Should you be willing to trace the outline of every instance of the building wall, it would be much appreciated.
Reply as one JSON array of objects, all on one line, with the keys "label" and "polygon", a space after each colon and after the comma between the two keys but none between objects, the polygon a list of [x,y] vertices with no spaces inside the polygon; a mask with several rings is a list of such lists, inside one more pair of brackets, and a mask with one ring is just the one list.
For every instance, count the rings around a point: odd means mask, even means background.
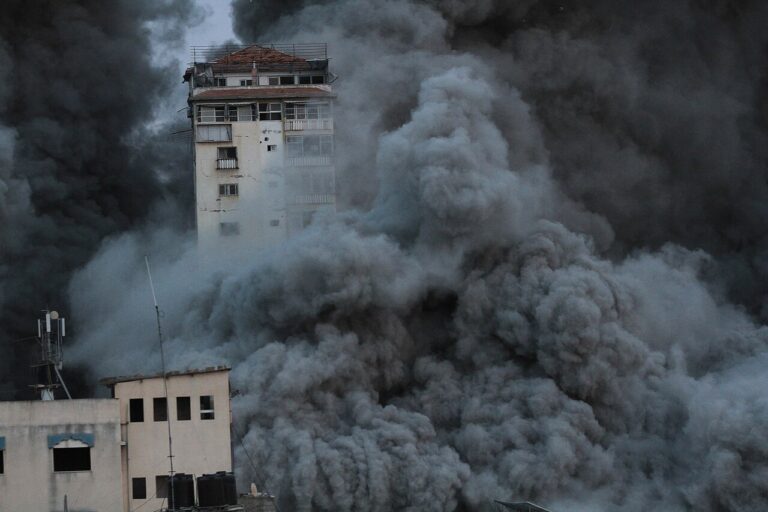
[{"label": "building wall", "polygon": [[[228,370],[168,377],[168,416],[172,430],[175,472],[191,474],[198,476],[219,471],[232,471],[232,458],[230,428],[231,421]],[[155,481],[156,476],[168,475],[169,470],[168,447],[168,422],[153,420],[153,398],[165,395],[162,377],[118,383],[114,385],[114,395],[119,402],[121,420],[124,424],[127,444],[124,454],[126,501],[132,511],[140,506],[147,510],[158,510],[163,504],[163,499],[154,498],[157,492]],[[201,420],[199,396],[210,395],[214,397],[215,416],[213,420]],[[144,398],[144,422],[130,422],[129,402],[130,398]],[[192,418],[188,421],[177,421],[176,397],[190,397]],[[134,499],[132,495],[132,479],[139,477],[146,478],[147,499]]]},{"label": "building wall", "polygon": [[[200,245],[204,252],[233,250],[245,244],[255,248],[261,248],[276,244],[285,239],[287,230],[284,202],[284,180],[282,170],[284,146],[281,121],[232,121],[232,142],[206,142],[196,143],[195,156],[198,234]],[[233,170],[217,170],[218,147],[233,147],[237,148],[238,168]],[[239,196],[219,198],[219,185],[233,183],[239,186]],[[222,236],[219,232],[220,223],[238,222],[240,231],[238,235]],[[269,145],[277,146],[276,151],[267,151]]]},{"label": "building wall", "polygon": [[[0,475],[0,512],[36,511],[63,511],[65,495],[70,512],[105,512],[122,510],[120,447],[120,418],[118,401],[110,399],[88,399],[82,400],[0,402],[0,436],[5,437],[4,474]],[[48,443],[48,436],[64,433],[93,433],[93,446],[90,450],[91,470],[75,472],[53,472],[53,452]]]},{"label": "building wall", "polygon": [[[328,120],[328,129],[285,132],[285,111],[282,120],[260,121],[229,121],[221,123],[198,122],[195,113],[196,105],[192,105],[193,112],[196,209],[198,241],[204,259],[239,254],[249,254],[248,250],[256,250],[274,246],[302,229],[315,214],[328,215],[336,212],[335,193],[315,194],[291,189],[288,185],[290,173],[313,173],[334,176],[333,157],[326,157],[324,161],[311,162],[311,157],[304,158],[298,167],[286,158],[286,135],[333,135],[332,119]],[[232,142],[197,142],[197,129],[201,125],[230,125],[232,130]],[[238,163],[238,169],[217,169],[218,148],[236,147]],[[219,197],[219,184],[238,184],[239,192],[238,197]],[[236,223],[240,226],[238,235],[223,235],[220,231],[221,223]],[[284,107],[285,101],[273,99],[254,100],[249,103],[281,103]],[[227,77],[229,85],[235,86],[243,76]],[[248,104],[244,101],[232,101],[231,104]],[[204,105],[224,104],[211,101]],[[330,97],[320,100],[332,103]],[[206,89],[193,89],[193,94]],[[272,152],[269,146],[276,146]]]}]

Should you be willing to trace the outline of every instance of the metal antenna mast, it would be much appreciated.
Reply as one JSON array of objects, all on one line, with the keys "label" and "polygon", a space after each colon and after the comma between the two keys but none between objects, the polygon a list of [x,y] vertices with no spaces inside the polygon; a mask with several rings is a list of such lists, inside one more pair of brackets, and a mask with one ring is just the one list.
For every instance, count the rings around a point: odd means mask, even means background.
[{"label": "metal antenna mast", "polygon": [[57,311],[43,310],[44,317],[37,321],[38,332],[36,338],[40,346],[40,360],[31,367],[37,369],[38,384],[31,387],[39,391],[42,400],[54,400],[54,390],[60,387],[63,388],[68,398],[72,398],[60,372],[63,365],[63,339],[66,335],[66,325],[64,317],[60,318]]},{"label": "metal antenna mast", "polygon": [[166,418],[168,430],[168,440],[170,472],[169,482],[170,500],[169,504],[173,504],[175,510],[176,505],[174,479],[173,452],[171,422],[171,418],[169,412],[167,374],[165,361],[161,323],[161,317],[150,268],[148,257],[145,255],[145,261],[156,314],[161,361],[164,389],[166,409]]}]

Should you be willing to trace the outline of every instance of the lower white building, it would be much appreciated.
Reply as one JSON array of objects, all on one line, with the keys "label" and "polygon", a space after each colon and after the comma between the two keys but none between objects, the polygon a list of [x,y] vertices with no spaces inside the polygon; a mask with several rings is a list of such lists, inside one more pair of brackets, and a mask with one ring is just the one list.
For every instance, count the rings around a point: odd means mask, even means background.
[{"label": "lower white building", "polygon": [[0,402],[0,512],[42,511],[62,511],[66,508],[71,512],[114,511],[123,510],[121,460],[121,443],[119,401],[110,399],[85,399],[81,400]]},{"label": "lower white building", "polygon": [[112,378],[103,381],[112,391],[113,399],[99,399],[0,402],[0,512],[79,512],[154,511],[168,506],[169,450],[169,426],[172,437],[174,472],[193,476],[232,471],[230,392],[227,366],[206,369],[162,374]]}]

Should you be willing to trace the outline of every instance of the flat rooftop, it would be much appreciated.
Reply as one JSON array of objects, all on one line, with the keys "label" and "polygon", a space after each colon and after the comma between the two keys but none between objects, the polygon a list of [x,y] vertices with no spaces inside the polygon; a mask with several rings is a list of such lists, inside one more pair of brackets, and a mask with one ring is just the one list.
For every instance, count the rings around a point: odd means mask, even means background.
[{"label": "flat rooftop", "polygon": [[[111,387],[118,383],[152,379],[160,378],[164,377],[163,373],[144,374],[139,374],[127,376],[120,376],[104,378],[99,381],[103,386]],[[227,372],[231,370],[231,367],[227,366],[216,366],[200,369],[192,369],[180,371],[171,371],[165,373],[165,377],[188,376],[220,372]]]}]

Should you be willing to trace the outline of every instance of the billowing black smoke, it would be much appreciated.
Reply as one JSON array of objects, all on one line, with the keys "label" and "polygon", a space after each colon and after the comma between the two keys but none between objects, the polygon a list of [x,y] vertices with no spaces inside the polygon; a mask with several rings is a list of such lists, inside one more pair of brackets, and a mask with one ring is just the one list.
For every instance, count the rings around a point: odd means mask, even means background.
[{"label": "billowing black smoke", "polygon": [[[20,357],[31,352],[31,345],[12,342],[32,333],[37,311],[47,306],[66,309],[66,287],[72,271],[87,261],[104,237],[130,228],[145,218],[167,185],[179,182],[173,174],[189,169],[188,144],[166,138],[170,128],[155,130],[144,127],[180,78],[166,69],[152,64],[151,22],[158,41],[167,44],[180,37],[178,26],[188,24],[195,14],[195,6],[183,0],[146,1],[7,1],[0,8],[0,60],[6,76],[0,85],[0,317],[0,384],[7,399],[14,381],[19,392],[32,383]],[[179,196],[189,195],[190,185],[187,175]],[[174,170],[163,175],[161,166]]]},{"label": "billowing black smoke", "polygon": [[214,269],[198,268],[182,237],[167,230],[129,232],[105,245],[69,284],[74,314],[84,333],[71,356],[102,374],[150,370],[156,345],[141,255],[149,251],[156,265],[170,359],[177,368],[227,363],[233,366],[235,430],[245,435],[236,460],[243,480],[267,484],[287,510],[400,511],[484,510],[492,498],[531,499],[562,511],[754,511],[768,509],[768,406],[765,395],[768,329],[756,320],[765,286],[760,264],[764,158],[762,6],[756,3],[502,2],[340,0],[334,3],[234,1],[235,26],[242,40],[328,41],[333,59],[339,186],[349,210],[266,252],[249,254],[235,266],[218,259]]}]

